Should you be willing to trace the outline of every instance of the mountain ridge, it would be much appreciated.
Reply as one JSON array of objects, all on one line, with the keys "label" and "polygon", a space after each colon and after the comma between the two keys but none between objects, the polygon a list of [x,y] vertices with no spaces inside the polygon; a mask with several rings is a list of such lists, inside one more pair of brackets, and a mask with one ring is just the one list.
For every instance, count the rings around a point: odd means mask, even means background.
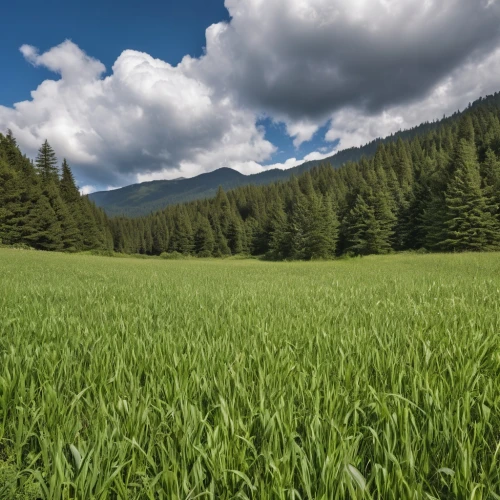
[{"label": "mountain ridge", "polygon": [[106,212],[108,216],[124,216],[135,217],[144,216],[156,211],[163,209],[170,205],[214,197],[220,186],[226,191],[246,185],[265,185],[288,180],[294,175],[299,175],[321,164],[329,164],[336,169],[346,163],[358,161],[364,156],[368,157],[374,155],[379,144],[396,141],[400,138],[405,139],[423,133],[456,116],[461,112],[456,112],[452,116],[430,122],[425,122],[416,127],[400,131],[384,138],[378,138],[362,146],[341,150],[332,156],[319,160],[307,161],[295,167],[284,170],[275,168],[255,174],[246,175],[228,167],[224,167],[189,178],[179,178],[171,180],[156,180],[130,185],[110,191],[100,191],[88,195],[89,199]]}]

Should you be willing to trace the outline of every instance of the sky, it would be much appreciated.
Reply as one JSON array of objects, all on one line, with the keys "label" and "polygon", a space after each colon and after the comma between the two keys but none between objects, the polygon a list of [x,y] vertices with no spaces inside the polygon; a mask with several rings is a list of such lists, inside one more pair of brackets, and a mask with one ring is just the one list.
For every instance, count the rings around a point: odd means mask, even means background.
[{"label": "sky", "polygon": [[500,91],[500,0],[258,0],[108,1],[27,1],[10,3],[7,22],[2,25],[0,52],[0,133],[11,128],[22,150],[33,159],[41,143],[47,138],[61,160],[66,157],[83,192],[114,188],[138,182],[192,176],[227,166],[248,175],[272,168],[288,168],[307,160],[325,158],[340,149],[361,145],[379,137],[454,113],[479,97]]}]

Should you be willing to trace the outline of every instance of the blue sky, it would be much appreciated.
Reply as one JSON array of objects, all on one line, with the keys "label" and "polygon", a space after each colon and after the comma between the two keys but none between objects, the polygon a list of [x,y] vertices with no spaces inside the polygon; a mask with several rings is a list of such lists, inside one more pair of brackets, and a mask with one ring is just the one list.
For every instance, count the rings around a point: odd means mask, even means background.
[{"label": "blue sky", "polygon": [[0,89],[0,132],[12,129],[23,151],[31,157],[46,137],[61,158],[66,157],[85,191],[115,187],[147,180],[196,175],[225,166],[251,174],[272,167],[287,168],[309,159],[320,159],[340,149],[355,146],[461,109],[480,96],[500,90],[500,0],[370,0],[246,0],[122,1],[96,0],[65,2],[59,0],[29,1],[10,3],[7,21],[2,27],[0,65],[3,77]]},{"label": "blue sky", "polygon": [[99,0],[74,0],[70,1],[54,0],[22,0],[9,3],[7,22],[2,23],[2,42],[0,52],[0,67],[9,68],[13,77],[3,80],[0,89],[0,104],[8,106],[22,100],[28,99],[32,90],[45,79],[53,76],[50,72],[40,68],[35,69],[23,59],[18,49],[24,44],[33,45],[44,51],[59,44],[66,39],[70,39],[88,53],[102,61],[109,70],[120,53],[126,48],[138,50],[176,64],[187,54],[198,56],[202,54],[205,43],[205,29],[212,24],[230,18],[222,0],[144,1],[122,0],[118,2]]},{"label": "blue sky", "polygon": [[[205,46],[205,29],[212,24],[231,20],[222,0],[144,1],[123,0],[118,9],[115,2],[91,0],[70,2],[58,0],[50,0],[43,2],[29,0],[24,2],[14,2],[9,9],[9,16],[24,23],[7,23],[2,30],[3,43],[0,52],[0,67],[10,68],[12,77],[6,80],[0,88],[0,105],[10,106],[30,98],[30,92],[46,79],[55,77],[50,71],[42,67],[35,68],[22,57],[19,48],[24,44],[36,46],[42,52],[69,39],[105,65],[108,74],[118,55],[125,49],[132,49],[150,54],[173,65],[178,64],[186,54],[196,57],[202,56]],[[274,122],[269,118],[262,118],[257,123],[266,128],[266,138],[276,146],[276,152],[261,164],[266,165],[283,162],[292,157],[302,157],[321,148],[332,149],[332,143],[324,141],[324,128],[309,141],[296,148],[283,123]],[[31,14],[27,23],[25,14],[28,10]]]}]

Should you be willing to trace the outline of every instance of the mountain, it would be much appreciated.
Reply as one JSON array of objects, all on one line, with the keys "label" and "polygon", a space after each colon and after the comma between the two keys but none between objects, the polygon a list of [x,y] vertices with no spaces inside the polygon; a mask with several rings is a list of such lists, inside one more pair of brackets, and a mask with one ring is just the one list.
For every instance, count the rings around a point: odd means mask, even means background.
[{"label": "mountain", "polygon": [[136,217],[146,215],[170,205],[214,197],[220,185],[225,191],[247,185],[264,185],[287,180],[294,175],[299,175],[321,164],[329,164],[335,168],[339,167],[346,163],[358,161],[364,156],[372,156],[381,142],[394,142],[399,138],[406,139],[425,132],[439,125],[443,121],[422,124],[418,127],[394,134],[384,139],[377,139],[362,147],[346,149],[339,152],[331,157],[321,160],[306,162],[296,167],[287,170],[273,169],[257,174],[249,175],[244,175],[230,168],[222,168],[191,178],[180,178],[173,180],[152,181],[131,185],[111,191],[96,192],[89,195],[90,200],[100,207],[110,216],[122,216]]}]

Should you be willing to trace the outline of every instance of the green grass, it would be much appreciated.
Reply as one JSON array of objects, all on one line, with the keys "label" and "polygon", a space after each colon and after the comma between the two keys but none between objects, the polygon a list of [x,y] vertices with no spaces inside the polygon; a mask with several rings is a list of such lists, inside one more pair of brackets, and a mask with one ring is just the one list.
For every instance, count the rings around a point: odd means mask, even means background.
[{"label": "green grass", "polygon": [[183,499],[190,498],[321,499],[350,498],[419,499],[423,498],[500,499],[500,254],[401,255],[315,263],[272,263],[249,260],[200,260],[178,261],[122,259],[0,250],[0,498],[78,498]]}]

